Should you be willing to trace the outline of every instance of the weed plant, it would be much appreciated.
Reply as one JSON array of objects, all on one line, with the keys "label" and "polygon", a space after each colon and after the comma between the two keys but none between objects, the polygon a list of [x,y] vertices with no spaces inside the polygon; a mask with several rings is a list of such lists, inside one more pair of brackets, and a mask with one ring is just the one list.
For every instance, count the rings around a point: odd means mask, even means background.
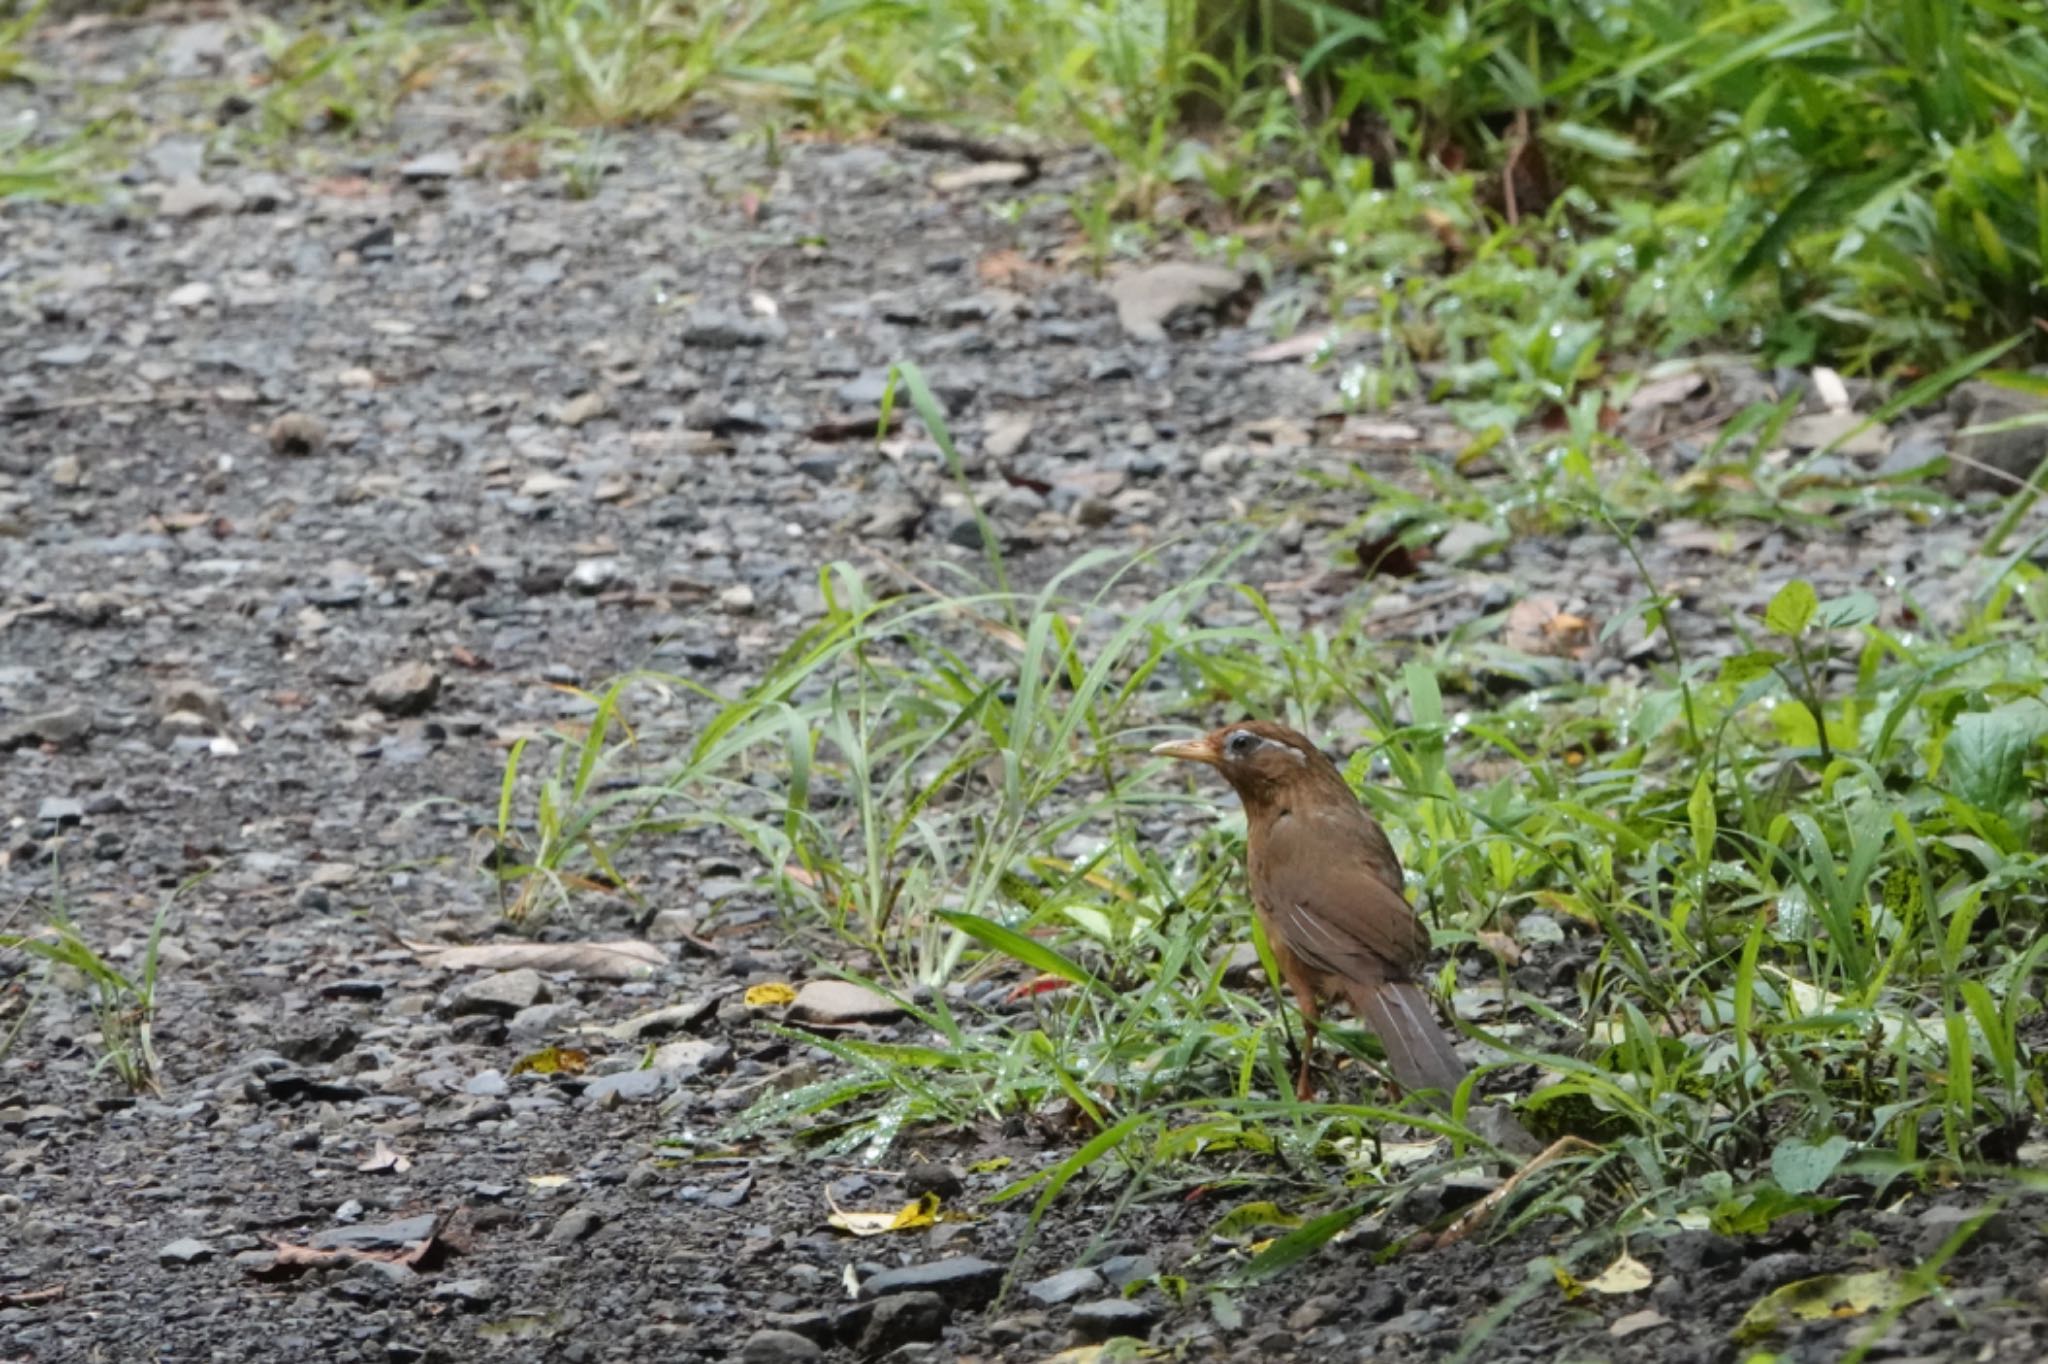
[{"label": "weed plant", "polygon": [[[882,592],[848,564],[825,569],[819,622],[740,697],[704,696],[703,736],[663,777],[592,798],[608,767],[645,760],[600,721],[542,792],[548,862],[501,869],[527,880],[593,868],[614,884],[634,844],[694,821],[720,821],[753,844],[794,925],[878,964],[863,979],[903,1003],[920,1038],[892,1043],[789,1034],[841,1062],[818,1082],[762,1099],[725,1134],[879,1158],[908,1128],[1019,1120],[1061,1138],[1055,1157],[1005,1191],[1041,1210],[1084,1173],[1118,1172],[1118,1210],[1197,1187],[1243,1200],[1240,1219],[1290,1230],[1241,1260],[1242,1275],[1275,1273],[1441,1167],[1384,1135],[1395,1120],[1458,1137],[1454,1151],[1483,1154],[1459,1124],[1360,1102],[1299,1103],[1290,1097],[1290,1015],[1267,989],[1227,986],[1227,948],[1254,933],[1241,885],[1242,823],[1231,803],[1144,754],[1160,734],[1248,712],[1285,717],[1348,755],[1347,775],[1393,836],[1441,949],[1441,985],[1472,979],[1499,1001],[1484,1030],[1528,1092],[1523,1112],[1540,1134],[1588,1137],[1601,1151],[1524,1201],[1505,1224],[1558,1215],[1598,1236],[1662,1223],[1754,1233],[1790,1212],[1831,1208],[1844,1176],[1869,1186],[2004,1167],[2044,1108],[2042,808],[2048,585],[2023,557],[1989,569],[1966,623],[1946,639],[1905,628],[1913,603],[1860,593],[1825,601],[1798,579],[1783,584],[1760,622],[1730,621],[1732,651],[1676,659],[1653,680],[1549,685],[1507,702],[1453,689],[1467,672],[1464,644],[1396,651],[1349,624],[1286,632],[1226,560],[1135,607],[1117,605],[1128,561],[1091,555],[1039,589]],[[1509,970],[1497,951],[1571,963],[1563,977]],[[910,400],[944,446],[942,414],[911,371]],[[1372,1096],[1369,1064],[1336,1076],[1338,1096]],[[1649,593],[1643,609],[1653,629],[1676,604]],[[519,786],[508,772],[505,822],[516,827]],[[1371,1045],[1341,1027],[1338,1040],[1369,1063]]]}]

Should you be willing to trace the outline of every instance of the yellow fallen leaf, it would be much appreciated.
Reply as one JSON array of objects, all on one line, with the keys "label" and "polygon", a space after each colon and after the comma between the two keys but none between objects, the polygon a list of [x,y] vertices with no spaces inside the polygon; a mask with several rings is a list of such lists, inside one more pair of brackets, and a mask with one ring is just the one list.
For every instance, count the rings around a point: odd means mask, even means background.
[{"label": "yellow fallen leaf", "polygon": [[973,1163],[967,1169],[973,1173],[989,1173],[1002,1170],[1010,1166],[1013,1162],[1013,1158],[1008,1156],[997,1156]]},{"label": "yellow fallen leaf", "polygon": [[827,1220],[829,1225],[861,1238],[931,1226],[938,1221],[940,1198],[934,1193],[926,1193],[917,1200],[893,1211],[850,1211],[839,1208],[827,1190],[827,1200],[831,1210]]},{"label": "yellow fallen leaf", "polygon": [[750,1008],[762,1009],[786,1006],[796,1000],[797,992],[788,983],[775,982],[750,986],[743,995],[745,1005]]},{"label": "yellow fallen leaf", "polygon": [[1824,1275],[1780,1286],[1751,1307],[1731,1334],[1738,1343],[1751,1343],[1797,1322],[1851,1317],[1896,1306],[1914,1292],[1902,1274],[1892,1270],[1877,1270],[1851,1274]]},{"label": "yellow fallen leaf", "polygon": [[511,1077],[529,1072],[540,1074],[580,1074],[587,1068],[589,1059],[587,1052],[570,1048],[550,1047],[521,1057],[510,1070]]},{"label": "yellow fallen leaf", "polygon": [[1649,1288],[1653,1282],[1653,1276],[1648,1267],[1624,1251],[1617,1259],[1598,1275],[1584,1282],[1582,1287],[1592,1292],[1609,1295],[1637,1292]]}]

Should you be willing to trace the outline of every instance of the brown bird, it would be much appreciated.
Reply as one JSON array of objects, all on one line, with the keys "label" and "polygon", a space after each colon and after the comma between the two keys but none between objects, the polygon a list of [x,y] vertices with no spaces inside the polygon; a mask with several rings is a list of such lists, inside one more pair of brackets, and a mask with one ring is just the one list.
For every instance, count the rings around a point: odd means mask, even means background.
[{"label": "brown bird", "polygon": [[[1214,766],[1235,789],[1247,813],[1247,869],[1252,898],[1280,971],[1304,1015],[1306,1035],[1297,1090],[1304,1102],[1313,1095],[1310,1069],[1322,995],[1340,994],[1379,1037],[1394,1077],[1404,1089],[1435,1093],[1432,1102],[1443,1111],[1468,1072],[1415,976],[1431,948],[1429,934],[1405,898],[1401,864],[1383,829],[1360,804],[1334,763],[1303,735],[1272,722],[1246,721],[1195,739],[1159,744],[1153,754]],[[1491,1123],[1497,1145],[1533,1148],[1534,1142],[1503,1113]]]}]

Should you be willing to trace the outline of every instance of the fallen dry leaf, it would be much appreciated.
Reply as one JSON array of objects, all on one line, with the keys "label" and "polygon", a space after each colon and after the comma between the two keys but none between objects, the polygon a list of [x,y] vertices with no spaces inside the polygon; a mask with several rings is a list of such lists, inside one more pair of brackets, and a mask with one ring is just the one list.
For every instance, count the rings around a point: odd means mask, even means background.
[{"label": "fallen dry leaf", "polygon": [[419,956],[423,965],[437,969],[470,970],[508,970],[521,968],[566,972],[589,979],[619,981],[647,978],[670,961],[661,948],[635,939],[563,943],[506,943],[463,945],[432,944],[401,939],[401,944]]},{"label": "fallen dry leaf", "polygon": [[933,188],[942,194],[987,187],[1025,182],[1034,177],[1034,170],[1026,163],[1011,161],[990,161],[955,170],[945,171],[934,174],[930,182]]},{"label": "fallen dry leaf", "polygon": [[1517,602],[1508,612],[1502,637],[1509,648],[1528,655],[1582,659],[1591,651],[1594,640],[1593,624],[1584,617],[1565,612],[1554,597],[1529,597]]},{"label": "fallen dry leaf", "polygon": [[1851,1274],[1832,1274],[1781,1285],[1752,1306],[1732,1333],[1737,1342],[1751,1343],[1799,1322],[1851,1317],[1894,1306],[1903,1299],[1919,1295],[1905,1275],[1898,1270],[1884,1269]]},{"label": "fallen dry leaf", "polygon": [[1605,1295],[1614,1295],[1643,1291],[1653,1284],[1653,1274],[1646,1265],[1624,1251],[1606,1269],[1592,1279],[1583,1281],[1583,1287],[1589,1291]]},{"label": "fallen dry leaf", "polygon": [[829,1225],[858,1237],[871,1237],[898,1231],[921,1229],[935,1224],[939,1219],[940,1198],[934,1193],[926,1193],[917,1200],[894,1210],[864,1211],[841,1209],[832,1198],[828,1189],[826,1197],[831,1209],[827,1219]]},{"label": "fallen dry leaf", "polygon": [[1644,1309],[1619,1318],[1608,1327],[1609,1334],[1619,1340],[1659,1326],[1669,1324],[1669,1319],[1655,1309]]},{"label": "fallen dry leaf", "polygon": [[571,1048],[549,1047],[519,1058],[508,1073],[513,1077],[523,1073],[576,1075],[583,1073],[588,1068],[589,1058],[586,1052]]},{"label": "fallen dry leaf", "polygon": [[1244,357],[1250,364],[1269,364],[1313,357],[1324,351],[1333,339],[1333,334],[1328,328],[1299,333],[1254,349]]},{"label": "fallen dry leaf", "polygon": [[373,1173],[389,1172],[403,1173],[409,1170],[412,1164],[408,1158],[392,1149],[381,1137],[376,1142],[372,1154],[356,1167],[358,1172]]}]

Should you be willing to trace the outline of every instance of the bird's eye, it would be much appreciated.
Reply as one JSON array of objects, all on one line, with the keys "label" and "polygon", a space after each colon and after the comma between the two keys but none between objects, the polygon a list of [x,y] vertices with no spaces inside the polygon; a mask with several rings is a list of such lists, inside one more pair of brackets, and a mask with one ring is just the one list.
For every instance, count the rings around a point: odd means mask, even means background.
[{"label": "bird's eye", "polygon": [[1237,731],[1232,733],[1226,741],[1225,748],[1227,754],[1233,758],[1242,758],[1259,743],[1258,737],[1246,731]]}]

